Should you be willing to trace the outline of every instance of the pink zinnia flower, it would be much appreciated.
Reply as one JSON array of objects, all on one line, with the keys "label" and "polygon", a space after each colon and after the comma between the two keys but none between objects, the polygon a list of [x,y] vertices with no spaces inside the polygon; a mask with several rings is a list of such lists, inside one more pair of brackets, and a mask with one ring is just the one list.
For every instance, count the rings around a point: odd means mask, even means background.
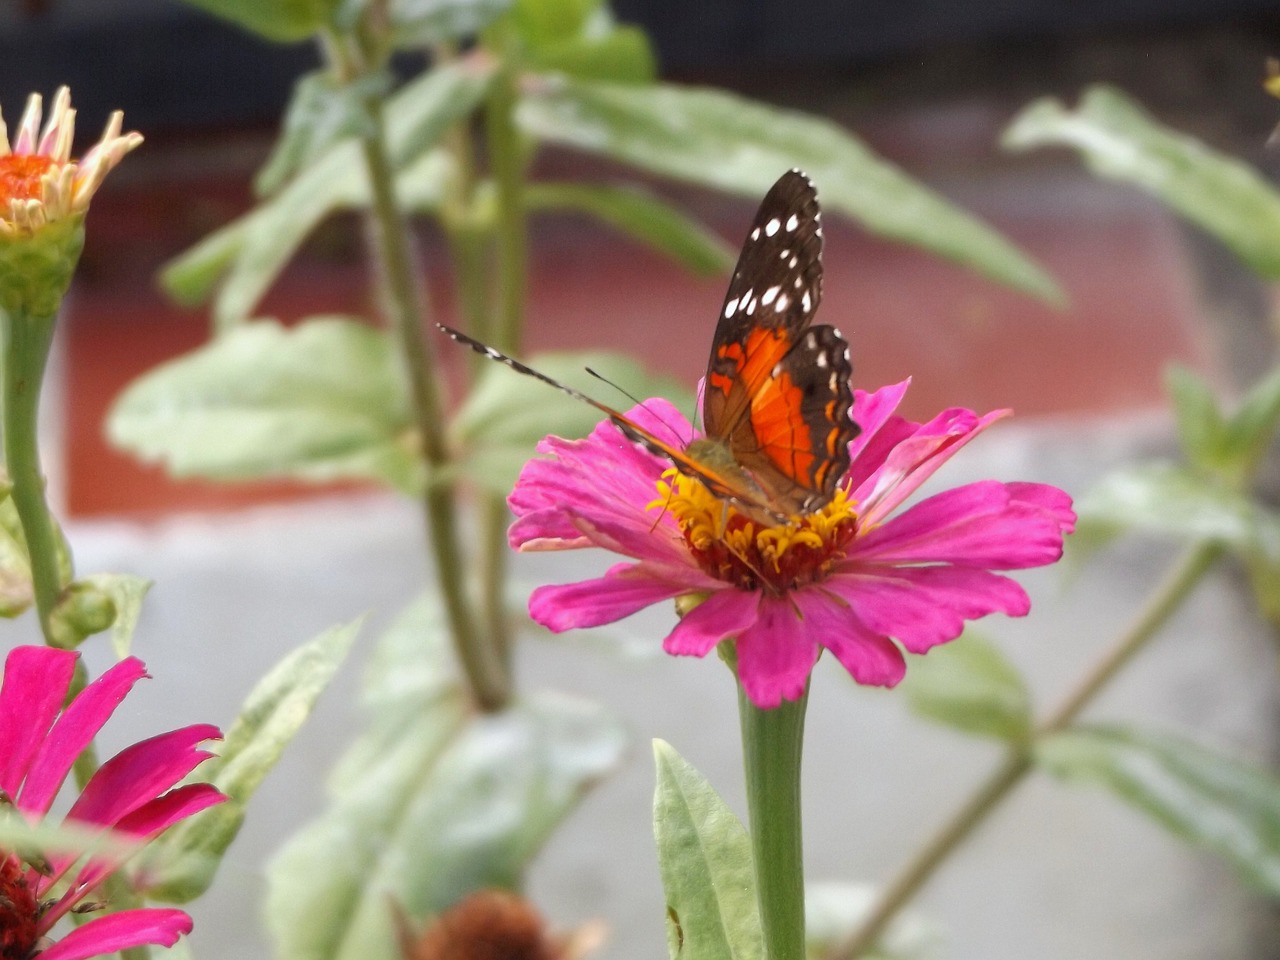
[{"label": "pink zinnia flower", "polygon": [[[146,676],[143,662],[131,657],[113,666],[63,707],[78,656],[70,651],[28,646],[16,648],[7,655],[0,693],[0,790],[5,800],[32,824],[45,819],[78,754],[90,743],[137,680]],[[93,856],[72,872],[81,858],[60,854],[34,859],[27,854],[0,851],[0,959],[80,960],[146,944],[171,946],[192,927],[190,916],[178,909],[144,908],[123,910],[91,919],[52,942],[48,936],[57,921],[73,909],[94,909],[89,897],[101,897],[101,884],[122,864],[116,855]],[[226,798],[212,786],[202,783],[174,786],[211,754],[197,748],[202,741],[221,738],[218,728],[210,725],[192,725],[129,746],[100,767],[67,812],[65,820],[84,829],[110,831],[140,847],[173,824]]]},{"label": "pink zinnia flower", "polygon": [[[517,518],[508,535],[513,548],[550,550],[597,546],[633,558],[586,582],[537,588],[528,602],[532,618],[554,631],[612,623],[653,603],[692,594],[706,599],[687,612],[663,643],[670,654],[703,656],[726,638],[736,638],[738,674],[753,704],[766,709],[800,696],[822,648],[830,650],[859,683],[892,686],[906,674],[901,647],[915,654],[958,637],[965,622],[998,611],[1014,617],[1027,614],[1031,601],[1018,583],[992,571],[1028,568],[1055,562],[1075,521],[1069,496],[1051,485],[984,481],[941,492],[893,516],[893,512],[943,463],[1008,410],[980,416],[966,409],[948,409],[922,425],[894,415],[910,381],[868,393],[855,391],[852,417],[863,429],[850,446],[852,462],[840,489],[825,508],[771,527],[711,495],[699,481],[674,471],[669,462],[631,443],[607,420],[580,442],[547,437],[538,449],[551,457],[527,463],[508,501]],[[626,415],[658,435],[687,440],[696,433],[677,409],[660,398],[635,407]]]}]

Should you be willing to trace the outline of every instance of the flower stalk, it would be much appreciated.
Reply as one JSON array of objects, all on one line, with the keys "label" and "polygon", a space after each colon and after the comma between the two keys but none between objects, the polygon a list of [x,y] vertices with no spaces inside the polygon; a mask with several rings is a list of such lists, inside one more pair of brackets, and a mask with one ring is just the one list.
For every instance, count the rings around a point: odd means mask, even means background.
[{"label": "flower stalk", "polygon": [[442,425],[444,420],[435,381],[429,345],[422,334],[422,323],[427,311],[425,297],[416,278],[408,226],[395,199],[392,167],[387,152],[381,102],[371,100],[367,105],[372,122],[372,132],[362,140],[362,152],[373,199],[371,226],[386,303],[394,335],[398,340],[409,377],[412,403],[428,474],[424,502],[429,539],[454,644],[477,704],[486,712],[501,709],[511,697],[509,679],[502,660],[478,628],[466,591],[456,518],[454,486],[441,478],[449,461]]},{"label": "flower stalk", "polygon": [[998,768],[991,774],[907,863],[900,872],[884,889],[876,906],[858,930],[829,954],[828,960],[854,960],[873,948],[897,913],[921,890],[942,864],[1000,804],[1034,767],[1032,748],[1036,740],[1065,730],[1105,687],[1168,622],[1223,552],[1221,546],[1210,541],[1195,544],[1173,565],[1130,624],[1061,703],[1038,726],[1029,743],[1013,747]]},{"label": "flower stalk", "polygon": [[751,838],[761,920],[767,960],[803,960],[805,953],[804,882],[801,818],[801,760],[808,689],[797,700],[785,701],[772,710],[757,707],[739,683],[739,710]]},{"label": "flower stalk", "polygon": [[51,625],[51,614],[58,601],[63,586],[58,559],[58,536],[46,499],[46,482],[41,465],[38,442],[38,411],[41,388],[55,326],[56,315],[38,316],[0,310],[3,317],[4,339],[4,450],[12,486],[11,496],[22,527],[29,554],[35,604],[43,636],[50,646],[56,645]]}]

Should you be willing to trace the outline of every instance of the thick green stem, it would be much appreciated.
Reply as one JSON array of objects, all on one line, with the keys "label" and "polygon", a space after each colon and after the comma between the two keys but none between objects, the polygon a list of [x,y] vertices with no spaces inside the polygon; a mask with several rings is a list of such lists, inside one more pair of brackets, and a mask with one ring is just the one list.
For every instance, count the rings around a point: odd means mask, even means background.
[{"label": "thick green stem", "polygon": [[4,444],[6,461],[12,484],[12,497],[28,548],[37,613],[46,644],[55,645],[51,630],[50,615],[60,596],[63,585],[59,568],[57,533],[45,497],[46,482],[41,467],[38,443],[38,409],[42,382],[55,325],[55,316],[39,317],[5,314]]},{"label": "thick green stem", "polygon": [[[1000,804],[1033,768],[1031,743],[1012,748],[1000,766],[966,800],[884,888],[874,910],[855,933],[831,952],[828,960],[853,960],[872,949],[894,917],[922,889],[938,868]],[[1151,640],[1181,606],[1188,595],[1223,552],[1217,544],[1201,543],[1193,547],[1173,566],[1133,620],[1083,678],[1037,728],[1032,740],[1064,730],[1079,715],[1105,686]]]},{"label": "thick green stem", "polygon": [[370,183],[373,202],[371,223],[392,329],[400,344],[409,378],[412,403],[429,477],[423,501],[430,543],[453,641],[477,704],[486,711],[500,710],[510,699],[509,679],[502,659],[489,639],[478,629],[464,581],[464,569],[456,521],[457,506],[453,484],[441,479],[449,463],[443,428],[444,420],[433,374],[435,367],[421,326],[426,314],[426,300],[420,288],[407,225],[395,198],[393,174],[387,151],[380,102],[368,104],[374,130],[362,142],[363,156]]},{"label": "thick green stem", "polygon": [[799,699],[766,711],[753,705],[739,685],[739,706],[750,826],[759,904],[767,960],[803,960],[805,952],[804,885],[800,795],[801,758],[808,691]]}]

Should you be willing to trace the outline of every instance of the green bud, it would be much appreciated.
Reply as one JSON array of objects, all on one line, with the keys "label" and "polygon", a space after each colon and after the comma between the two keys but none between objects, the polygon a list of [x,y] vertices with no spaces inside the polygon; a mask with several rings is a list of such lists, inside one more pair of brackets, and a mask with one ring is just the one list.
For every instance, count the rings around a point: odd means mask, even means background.
[{"label": "green bud", "polygon": [[79,581],[68,586],[50,614],[50,631],[52,644],[62,649],[74,649],[87,637],[110,628],[116,619],[117,611],[115,602],[107,592],[89,582]]},{"label": "green bud", "polygon": [[78,215],[45,224],[34,233],[9,235],[0,232],[0,307],[19,323],[19,318],[49,318],[54,316],[69,286],[84,244],[84,216]]}]

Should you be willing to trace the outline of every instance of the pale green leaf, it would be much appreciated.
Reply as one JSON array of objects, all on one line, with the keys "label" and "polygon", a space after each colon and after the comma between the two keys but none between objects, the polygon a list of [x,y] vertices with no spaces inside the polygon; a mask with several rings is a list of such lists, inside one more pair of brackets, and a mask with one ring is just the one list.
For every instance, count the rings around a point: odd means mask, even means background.
[{"label": "pale green leaf", "polygon": [[705,779],[667,743],[656,739],[653,746],[657,776],[654,804],[654,828],[667,907],[668,935],[673,960],[763,960],[765,953],[759,915],[750,839],[745,828]]},{"label": "pale green leaf", "polygon": [[328,23],[341,0],[217,0],[182,0],[187,4],[227,20],[248,31],[272,41],[286,43],[299,41],[312,36]]},{"label": "pale green leaf", "polygon": [[1090,727],[1056,734],[1036,744],[1035,757],[1040,765],[1061,778],[1095,783],[1104,787],[1187,842],[1212,851],[1228,861],[1245,880],[1272,896],[1280,896],[1280,781],[1273,774],[1186,739],[1173,735],[1118,727]]},{"label": "pale green leaf", "polygon": [[1031,731],[1032,719],[1029,695],[1022,677],[996,646],[978,635],[967,633],[951,643],[931,649],[928,656],[914,660],[904,688],[908,703],[918,714],[966,733],[1017,742],[1025,739]]},{"label": "pale green leaf", "polygon": [[[348,141],[333,146],[287,184],[275,196],[208,237],[164,267],[160,282],[171,294],[188,304],[199,303],[221,282],[212,312],[220,330],[248,318],[307,236],[324,220],[338,210],[368,207],[371,198],[359,143]],[[496,66],[469,59],[440,67],[409,83],[389,99],[385,107],[388,145],[397,175],[397,192],[402,205],[414,210],[429,210],[437,207],[451,163],[443,154],[429,152],[450,125],[468,115],[486,94]]]},{"label": "pale green leaf", "polygon": [[1077,511],[1087,527],[1100,525],[1109,530],[1136,530],[1188,539],[1201,539],[1220,543],[1242,554],[1256,552],[1280,562],[1280,517],[1265,506],[1220,483],[1179,466],[1162,463],[1149,463],[1121,468],[1111,473],[1077,502]]},{"label": "pale green leaf", "polygon": [[1223,465],[1223,450],[1226,426],[1214,393],[1202,379],[1186,368],[1176,365],[1166,372],[1166,384],[1173,400],[1181,448],[1189,461],[1203,468],[1216,469]]},{"label": "pale green leaf", "polygon": [[1276,439],[1277,429],[1280,425],[1280,367],[1277,367],[1249,390],[1239,408],[1228,420],[1225,441],[1225,453],[1237,465],[1242,476],[1251,477],[1259,463]]},{"label": "pale green leaf", "polygon": [[148,870],[148,898],[170,902],[186,902],[205,892],[213,880],[220,861],[241,827],[249,801],[310,715],[317,700],[341,667],[359,630],[361,621],[330,629],[285,656],[257,684],[246,699],[217,756],[197,772],[198,779],[212,783],[230,799],[187,820],[168,831],[157,846]]},{"label": "pale green leaf", "polygon": [[[460,466],[473,480],[496,492],[509,493],[524,462],[534,455],[537,442],[549,434],[570,438],[585,437],[604,416],[601,412],[538,381],[496,364],[486,365],[476,384],[450,426],[451,435],[463,453]],[[531,365],[550,376],[593,395],[608,394],[609,388],[586,372],[588,367],[637,398],[666,397],[680,409],[692,411],[693,401],[687,390],[667,379],[647,374],[637,362],[621,355],[605,353],[548,353],[531,357]],[[624,396],[609,399],[624,411],[632,402]],[[671,435],[672,443],[682,445],[691,438]]]},{"label": "pale green leaf", "polygon": [[111,642],[113,651],[119,660],[129,655],[133,636],[140,616],[143,600],[154,582],[146,578],[130,574],[94,574],[83,579],[111,598],[115,608],[115,615],[111,628]]},{"label": "pale green leaf", "polygon": [[734,265],[734,253],[717,234],[683,214],[648,191],[631,185],[605,185],[539,182],[528,185],[525,202],[531,211],[554,210],[580,211],[594,217],[675,260],[691,271],[700,274],[727,273]]},{"label": "pale green leaf", "polygon": [[398,47],[426,47],[463,40],[474,35],[511,7],[513,0],[390,0],[390,18],[394,40]]},{"label": "pale green leaf", "polygon": [[402,367],[387,334],[342,317],[312,318],[290,329],[265,321],[239,327],[210,344],[150,371],[127,388],[110,411],[107,427],[112,442],[146,461],[162,461],[173,475],[228,479],[290,477],[317,482],[348,478],[377,479],[403,491],[415,491],[422,483]]},{"label": "pale green leaf", "polygon": [[1048,275],[995,231],[957,208],[876,155],[851,134],[828,120],[773,107],[719,90],[661,84],[643,86],[569,81],[546,84],[524,97],[516,116],[525,131],[542,140],[612,157],[648,171],[759,199],[783,172],[798,165],[816,183],[824,210],[852,217],[875,234],[924,248],[972,268],[999,282],[1055,303],[1064,297]]},{"label": "pale green leaf", "polygon": [[1280,194],[1256,171],[1236,159],[1217,153],[1197,140],[1162,126],[1135,102],[1111,87],[1088,87],[1074,113],[1051,97],[1036,101],[1020,112],[1004,135],[1005,146],[1022,150],[1047,146],[1064,146],[1076,149],[1096,175],[1132,184],[1153,194],[1194,223],[1216,236],[1263,277],[1280,278]]},{"label": "pale green leaf", "polygon": [[297,172],[314,162],[323,152],[342,140],[370,135],[375,127],[367,105],[371,99],[385,97],[390,88],[391,78],[383,73],[362,76],[354,83],[340,84],[330,70],[322,69],[306,74],[297,81],[283,120],[281,135],[265,165],[256,176],[254,186],[259,196],[270,195]]},{"label": "pale green leaf", "polygon": [[653,82],[657,73],[656,58],[647,35],[639,27],[619,26],[600,36],[581,36],[549,44],[534,51],[530,57],[530,67],[540,71],[563,74],[576,78],[609,82],[644,84]]},{"label": "pale green leaf", "polygon": [[400,960],[392,903],[417,919],[439,912],[478,887],[513,887],[550,832],[575,805],[584,791],[616,764],[624,742],[620,726],[597,706],[554,696],[533,697],[494,714],[478,714],[456,682],[451,649],[435,608],[423,601],[408,612],[381,643],[363,700],[371,715],[369,727],[334,768],[329,807],[293,837],[269,867],[268,918],[280,960]]},{"label": "pale green leaf", "polygon": [[[12,485],[4,468],[0,466],[0,618],[14,618],[26,611],[35,601],[29,560],[24,532],[11,496]],[[57,540],[59,575],[63,584],[68,583],[73,575],[70,551],[60,527],[55,520],[55,533]]]},{"label": "pale green leaf", "polygon": [[510,20],[517,33],[527,46],[535,49],[551,45],[580,36],[587,32],[593,20],[598,17],[603,9],[603,0],[516,0],[511,10]]}]

